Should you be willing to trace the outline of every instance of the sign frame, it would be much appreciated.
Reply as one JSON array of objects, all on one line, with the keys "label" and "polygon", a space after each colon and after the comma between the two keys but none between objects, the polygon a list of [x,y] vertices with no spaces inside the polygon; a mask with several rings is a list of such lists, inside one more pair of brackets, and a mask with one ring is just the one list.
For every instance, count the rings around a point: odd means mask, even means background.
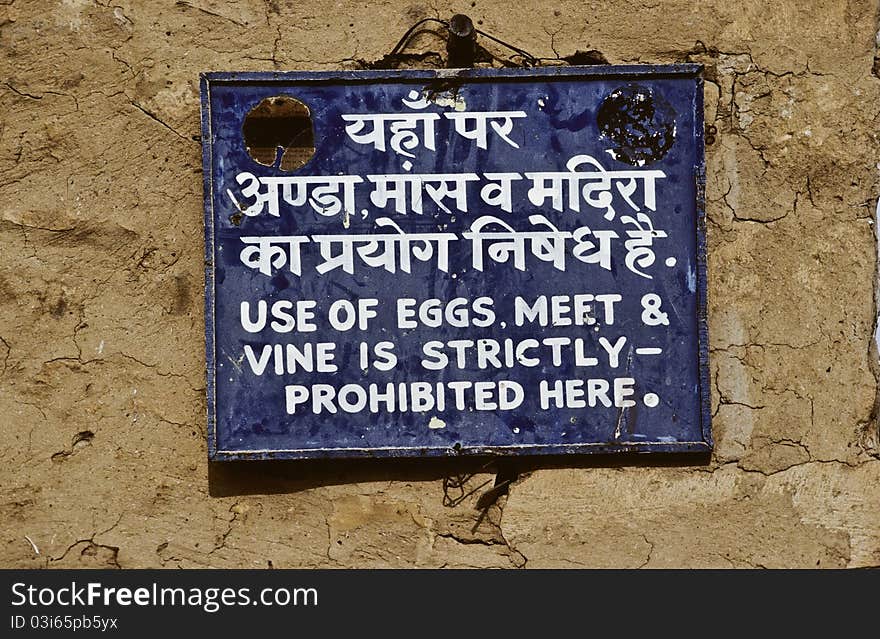
[{"label": "sign frame", "polygon": [[[208,457],[210,461],[278,459],[435,457],[534,455],[570,455],[624,453],[693,453],[708,454],[713,448],[707,317],[707,245],[706,236],[704,118],[702,64],[687,63],[666,65],[611,65],[484,69],[247,72],[208,72],[200,74],[202,164],[203,168],[205,251],[205,335]],[[696,231],[696,283],[697,371],[700,438],[693,441],[596,442],[549,444],[545,445],[409,447],[333,448],[304,448],[252,450],[223,450],[218,444],[217,422],[215,301],[217,284],[215,279],[214,172],[212,144],[211,90],[214,86],[249,82],[278,84],[280,88],[288,88],[293,84],[333,84],[387,81],[420,85],[437,82],[467,84],[493,82],[499,80],[529,81],[548,80],[553,78],[584,79],[618,79],[628,81],[669,78],[680,79],[692,78],[695,83],[695,97],[693,106],[694,132],[697,164],[694,168]]]}]

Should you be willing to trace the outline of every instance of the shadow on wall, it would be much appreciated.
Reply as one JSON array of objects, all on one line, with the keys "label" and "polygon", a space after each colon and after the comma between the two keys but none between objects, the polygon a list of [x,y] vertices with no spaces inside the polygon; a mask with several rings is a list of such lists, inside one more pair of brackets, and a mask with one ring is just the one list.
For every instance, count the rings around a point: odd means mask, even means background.
[{"label": "shadow on wall", "polygon": [[[699,453],[675,454],[618,454],[610,455],[506,457],[482,457],[474,456],[454,458],[274,460],[209,462],[209,492],[212,497],[221,497],[260,494],[294,493],[319,487],[353,483],[398,481],[399,482],[448,481],[477,474],[495,474],[496,498],[505,492],[508,485],[520,476],[537,470],[560,468],[690,467],[709,465],[712,455]],[[491,490],[480,500],[493,497]]]}]

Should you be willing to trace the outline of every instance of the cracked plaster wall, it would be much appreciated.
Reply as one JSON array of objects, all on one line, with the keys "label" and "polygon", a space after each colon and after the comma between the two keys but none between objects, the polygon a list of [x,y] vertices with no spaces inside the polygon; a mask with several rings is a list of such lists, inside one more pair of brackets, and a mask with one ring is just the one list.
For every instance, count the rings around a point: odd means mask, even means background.
[{"label": "cracked plaster wall", "polygon": [[[878,192],[880,81],[875,75],[879,3],[865,0],[794,0],[511,3],[499,0],[442,3],[390,2],[0,0],[0,563],[3,567],[594,566],[715,566],[820,567],[880,565],[880,484],[872,345],[875,261],[872,215]],[[688,465],[642,461],[523,466],[508,491],[485,509],[474,508],[493,480],[493,467],[414,462],[208,468],[205,453],[201,172],[197,81],[199,71],[363,68],[382,60],[403,32],[418,18],[466,12],[484,29],[552,63],[606,59],[612,63],[702,62],[706,67],[707,173],[712,400],[717,447],[711,459]],[[443,64],[444,42],[429,32],[416,36],[405,63],[426,66]]]}]

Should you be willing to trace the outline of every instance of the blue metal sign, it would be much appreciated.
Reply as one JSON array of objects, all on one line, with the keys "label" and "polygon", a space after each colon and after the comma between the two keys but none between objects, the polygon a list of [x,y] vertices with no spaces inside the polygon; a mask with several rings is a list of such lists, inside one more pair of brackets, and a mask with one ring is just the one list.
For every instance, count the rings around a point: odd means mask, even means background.
[{"label": "blue metal sign", "polygon": [[205,188],[208,439],[211,459],[705,451],[711,448],[707,354],[702,81],[698,65],[305,73],[209,73],[202,76],[202,118]]}]

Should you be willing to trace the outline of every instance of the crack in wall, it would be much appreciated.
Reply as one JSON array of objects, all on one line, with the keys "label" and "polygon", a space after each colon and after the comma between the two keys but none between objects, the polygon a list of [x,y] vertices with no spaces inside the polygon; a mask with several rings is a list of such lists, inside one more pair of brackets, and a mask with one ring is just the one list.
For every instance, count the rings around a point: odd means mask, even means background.
[{"label": "crack in wall", "polygon": [[219,543],[215,542],[214,547],[209,551],[206,554],[210,556],[215,552],[226,547],[227,539],[235,527],[236,522],[238,522],[241,513],[240,509],[239,502],[235,502],[229,507],[228,512],[232,514],[232,518],[229,520],[227,528],[219,537]]},{"label": "crack in wall", "polygon": [[2,343],[6,350],[5,354],[3,358],[2,366],[2,370],[0,370],[0,377],[4,376],[7,370],[8,366],[8,361],[10,357],[11,353],[11,347],[7,341],[0,335],[0,343]]},{"label": "crack in wall", "polygon": [[875,35],[873,45],[873,60],[872,73],[875,77],[880,78],[880,3],[878,3],[877,15],[875,21]]},{"label": "crack in wall", "polygon": [[112,531],[119,525],[125,513],[121,513],[114,524],[104,530],[93,533],[90,537],[82,539],[78,539],[69,545],[63,553],[58,557],[47,556],[45,566],[63,561],[72,550],[81,544],[85,544],[80,553],[80,557],[87,556],[95,556],[99,550],[103,549],[110,552],[110,558],[107,560],[110,565],[118,569],[122,567],[118,559],[121,547],[97,543],[95,539]]},{"label": "crack in wall", "polygon": [[499,538],[474,536],[475,537],[465,537],[451,531],[440,532],[435,530],[433,534],[437,537],[448,539],[462,545],[480,545],[490,547],[500,547],[505,549],[507,558],[513,567],[520,569],[525,569],[528,561],[525,555],[511,545],[504,535],[500,523],[489,522],[497,531]]},{"label": "crack in wall", "polygon": [[638,567],[639,569],[644,568],[649,564],[652,558],[653,553],[655,549],[655,544],[649,540],[645,534],[641,534],[645,542],[649,547],[646,559]]},{"label": "crack in wall", "polygon": [[[175,4],[177,7],[181,7],[185,9],[192,9],[212,17],[227,21],[239,27],[246,28],[249,26],[247,22],[241,22],[218,12],[198,6],[184,0],[178,0]],[[267,21],[268,19],[268,12],[267,14]]]},{"label": "crack in wall", "polygon": [[180,138],[187,141],[194,141],[190,138],[182,134],[165,122],[155,114],[144,107],[136,101],[130,99],[129,103],[144,114],[170,131]]},{"label": "crack in wall", "polygon": [[868,446],[868,454],[880,460],[880,197],[878,197],[873,224],[873,234],[876,247],[875,259],[873,295],[873,305],[875,310],[872,331],[872,337],[869,341],[868,348],[868,364],[877,386],[875,393],[875,399],[870,413],[865,421],[866,436],[860,437],[860,445],[864,442],[863,449]]}]

